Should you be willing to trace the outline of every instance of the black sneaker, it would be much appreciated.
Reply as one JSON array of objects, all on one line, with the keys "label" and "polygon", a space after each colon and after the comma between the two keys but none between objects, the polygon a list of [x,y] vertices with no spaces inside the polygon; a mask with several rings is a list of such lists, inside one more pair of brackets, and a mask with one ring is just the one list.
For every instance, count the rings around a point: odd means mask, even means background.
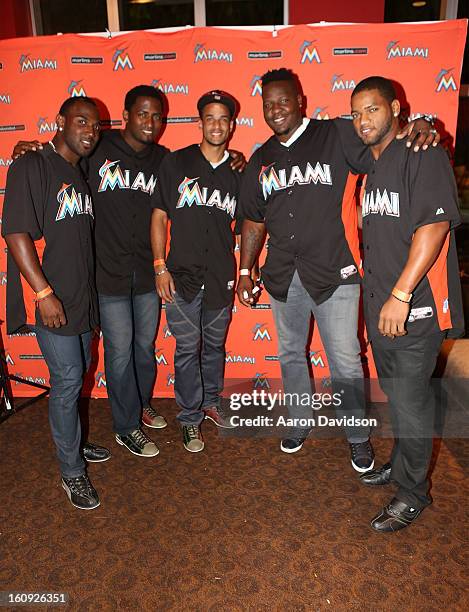
[{"label": "black sneaker", "polygon": [[293,438],[283,439],[280,446],[281,450],[286,453],[295,453],[301,449],[307,437],[303,437],[301,438]]},{"label": "black sneaker", "polygon": [[357,472],[364,473],[370,470],[374,467],[374,452],[371,444],[369,440],[362,443],[349,443],[351,455],[351,462],[353,467]]},{"label": "black sneaker", "polygon": [[66,492],[73,506],[80,509],[87,510],[94,509],[100,505],[98,494],[92,485],[87,475],[85,474],[74,478],[62,478],[62,486]]},{"label": "black sneaker", "polygon": [[147,457],[153,457],[159,454],[159,450],[155,443],[150,439],[146,435],[141,429],[137,429],[126,435],[115,434],[115,436],[117,443],[124,446],[135,455]]},{"label": "black sneaker", "polygon": [[110,451],[106,448],[101,446],[96,445],[90,442],[86,442],[83,446],[82,450],[84,459],[88,462],[104,462],[110,459],[111,455]]}]

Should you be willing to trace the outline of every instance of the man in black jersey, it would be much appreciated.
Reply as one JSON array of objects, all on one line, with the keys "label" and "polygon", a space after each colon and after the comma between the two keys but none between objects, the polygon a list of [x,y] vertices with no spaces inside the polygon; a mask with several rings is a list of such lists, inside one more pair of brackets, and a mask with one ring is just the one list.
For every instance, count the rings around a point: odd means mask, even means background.
[{"label": "man in black jersey", "polygon": [[58,130],[51,142],[38,152],[30,152],[12,164],[8,173],[3,213],[2,234],[8,246],[7,325],[9,334],[28,327],[34,330],[50,374],[49,420],[62,475],[62,485],[73,505],[83,510],[99,507],[99,496],[87,477],[80,449],[81,430],[78,412],[78,404],[84,373],[89,362],[92,331],[98,322],[92,239],[93,207],[88,186],[79,166],[80,158],[91,154],[98,140],[99,116],[95,103],[90,98],[70,98],[62,104],[56,119]]},{"label": "man in black jersey", "polygon": [[303,101],[295,75],[288,69],[268,71],[262,78],[264,118],[274,134],[251,158],[246,169],[241,192],[243,223],[238,297],[245,306],[251,305],[253,285],[249,271],[263,243],[266,231],[269,235],[269,249],[262,276],[270,298],[278,336],[280,361],[284,390],[293,400],[288,409],[295,425],[291,435],[282,440],[281,451],[292,453],[299,451],[309,432],[302,423],[313,415],[305,403],[294,399],[311,397],[310,377],[305,354],[312,313],[320,332],[336,392],[341,394],[341,406],[335,409],[340,422],[346,417],[345,430],[350,447],[352,467],[359,472],[366,472],[374,466],[374,453],[369,441],[369,429],[363,422],[365,407],[360,347],[357,335],[360,288],[360,261],[354,193],[357,173],[366,173],[371,162],[371,155],[354,133],[352,122],[340,119],[325,122],[302,117]]},{"label": "man in black jersey", "polygon": [[[175,363],[175,395],[180,411],[177,417],[182,426],[184,447],[190,452],[201,452],[205,446],[199,427],[204,418],[209,418],[222,428],[230,426],[220,407],[220,393],[223,387],[224,351],[226,331],[230,320],[235,280],[234,241],[232,227],[236,212],[240,176],[230,168],[227,144],[234,125],[235,101],[230,95],[220,91],[211,91],[197,101],[203,138],[200,145],[192,145],[168,155],[161,165],[153,204],[154,208],[151,229],[157,291],[166,302],[166,316],[170,330],[176,340]],[[171,246],[166,260],[167,220],[171,220]]]},{"label": "man in black jersey", "polygon": [[394,481],[398,486],[395,496],[372,521],[371,526],[379,532],[392,532],[407,527],[431,501],[427,474],[432,452],[434,400],[431,388],[431,378],[443,338],[461,336],[464,329],[459,272],[453,228],[460,223],[454,176],[446,153],[439,147],[417,155],[408,152],[403,142],[396,140],[400,107],[392,82],[382,77],[369,77],[358,84],[352,93],[351,104],[354,127],[359,137],[371,149],[373,161],[367,176],[362,205],[364,260],[363,294],[366,324],[381,385],[388,398],[395,438],[391,460],[378,470],[362,475],[361,480],[368,485],[384,485]]}]

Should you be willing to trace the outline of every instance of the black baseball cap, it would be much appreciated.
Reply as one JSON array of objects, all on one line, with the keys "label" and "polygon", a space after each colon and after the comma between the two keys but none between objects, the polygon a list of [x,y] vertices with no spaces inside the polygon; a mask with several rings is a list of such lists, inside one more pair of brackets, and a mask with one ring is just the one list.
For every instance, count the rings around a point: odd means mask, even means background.
[{"label": "black baseball cap", "polygon": [[217,103],[225,105],[229,109],[231,118],[233,117],[236,111],[236,102],[234,98],[229,94],[221,90],[212,90],[202,95],[199,99],[197,103],[197,108],[201,116],[203,108],[207,105],[211,103]]}]

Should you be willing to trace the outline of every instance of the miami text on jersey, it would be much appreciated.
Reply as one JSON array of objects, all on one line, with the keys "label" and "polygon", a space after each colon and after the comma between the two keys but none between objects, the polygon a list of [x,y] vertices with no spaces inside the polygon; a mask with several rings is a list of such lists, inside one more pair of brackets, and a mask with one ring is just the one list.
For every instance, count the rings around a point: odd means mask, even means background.
[{"label": "miami text on jersey", "polygon": [[130,170],[122,170],[118,164],[120,160],[112,161],[106,160],[98,171],[101,178],[100,184],[98,188],[98,192],[105,192],[109,187],[112,191],[116,186],[120,189],[125,189],[140,190],[152,196],[157,180],[153,173],[147,181],[144,174],[140,170],[131,184],[130,180]]},{"label": "miami text on jersey", "polygon": [[60,204],[57,213],[55,221],[63,220],[68,213],[72,217],[75,215],[88,214],[93,217],[92,201],[90,196],[86,194],[77,193],[73,185],[64,183],[63,184],[57,195],[57,200]]},{"label": "miami text on jersey", "polygon": [[381,193],[379,189],[367,193],[365,193],[362,204],[362,217],[371,214],[378,214],[396,217],[400,217],[399,208],[399,193],[393,192],[388,193],[386,189]]},{"label": "miami text on jersey", "polygon": [[332,185],[330,165],[317,162],[314,168],[308,161],[304,173],[301,170],[297,164],[288,170],[288,179],[286,169],[281,169],[277,171],[273,168],[275,162],[266,166],[262,166],[259,176],[259,181],[262,187],[264,197],[266,200],[272,192],[282,190],[290,187],[296,184],[305,185],[312,183],[317,184],[318,182],[325,185]]},{"label": "miami text on jersey", "polygon": [[236,198],[228,193],[223,197],[219,189],[214,189],[208,197],[208,187],[200,187],[197,181],[200,177],[191,178],[185,177],[178,187],[178,191],[180,195],[177,203],[176,208],[181,208],[185,206],[191,207],[194,203],[199,206],[207,206],[211,207],[215,206],[219,209],[225,211],[234,219],[236,207]]}]

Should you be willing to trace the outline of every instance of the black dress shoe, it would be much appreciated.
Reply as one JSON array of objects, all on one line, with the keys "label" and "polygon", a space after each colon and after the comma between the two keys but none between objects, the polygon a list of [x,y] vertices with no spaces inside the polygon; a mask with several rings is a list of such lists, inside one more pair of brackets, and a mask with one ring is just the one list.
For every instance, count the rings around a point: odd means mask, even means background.
[{"label": "black dress shoe", "polygon": [[360,476],[360,480],[363,484],[372,486],[379,485],[388,485],[391,481],[391,463],[386,463],[380,468],[376,470],[370,471]]},{"label": "black dress shoe", "polygon": [[87,441],[83,446],[83,455],[86,461],[91,462],[103,462],[109,460],[111,456],[110,450],[104,447],[93,444]]},{"label": "black dress shoe", "polygon": [[371,521],[371,527],[378,532],[394,532],[402,529],[410,525],[421,513],[423,509],[416,509],[397,499],[398,498],[393,498],[389,504]]}]

